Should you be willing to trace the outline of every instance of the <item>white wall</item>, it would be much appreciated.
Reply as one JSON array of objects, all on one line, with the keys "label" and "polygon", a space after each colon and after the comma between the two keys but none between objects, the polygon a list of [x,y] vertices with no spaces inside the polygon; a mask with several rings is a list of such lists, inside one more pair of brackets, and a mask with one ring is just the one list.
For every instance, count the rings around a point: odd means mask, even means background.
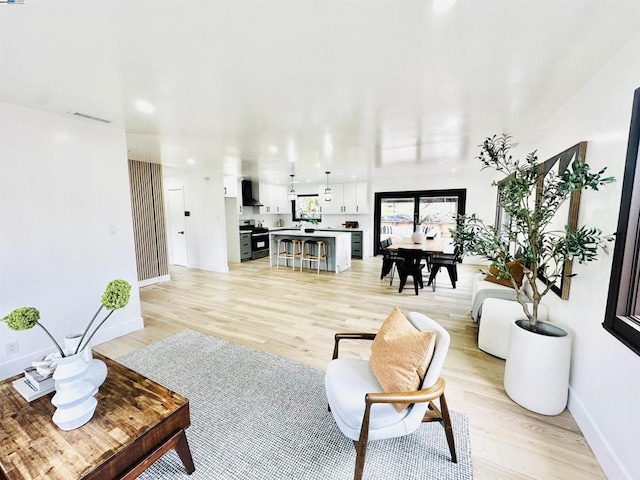
[{"label": "white wall", "polygon": [[[569,300],[564,302],[552,294],[545,297],[552,321],[564,325],[573,335],[573,350],[569,407],[599,461],[610,479],[640,479],[640,462],[638,436],[640,429],[638,402],[640,398],[640,358],[602,328],[611,271],[612,255],[602,255],[596,263],[573,266],[577,276],[572,279]],[[582,140],[588,141],[586,162],[597,170],[606,166],[607,173],[616,177],[619,181],[598,192],[583,192],[578,223],[598,227],[610,234],[616,230],[633,95],[634,90],[640,86],[640,35],[637,35],[618,55],[595,76],[588,81],[540,131],[536,138],[523,147],[523,151],[538,149],[540,160],[544,160]]]},{"label": "white wall", "polygon": [[[115,312],[94,338],[94,345],[143,327],[137,281],[130,201],[125,133],[120,130],[89,121],[51,114],[6,103],[0,102],[0,317],[4,316],[17,307],[34,306],[40,310],[42,322],[60,342],[67,333],[84,329],[99,306],[103,291],[110,280],[121,277],[132,285],[131,301],[126,308]],[[35,356],[55,350],[52,343],[40,328],[15,333],[0,321],[0,379],[20,372]],[[4,343],[9,340],[19,340],[19,353],[9,356],[5,354]]]},{"label": "white wall", "polygon": [[[185,210],[190,212],[190,216],[186,218],[186,227],[188,258],[188,267],[218,272],[228,272],[224,189],[222,172],[214,170],[197,170],[163,167],[163,180],[165,192],[165,199],[168,198],[167,191],[173,188],[184,188]],[[169,242],[171,237],[168,233]]]}]

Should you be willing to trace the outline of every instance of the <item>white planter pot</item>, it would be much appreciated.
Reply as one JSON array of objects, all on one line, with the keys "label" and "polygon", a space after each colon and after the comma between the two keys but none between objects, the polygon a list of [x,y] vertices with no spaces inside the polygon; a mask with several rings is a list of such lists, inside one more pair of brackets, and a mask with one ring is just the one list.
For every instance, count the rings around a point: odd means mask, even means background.
[{"label": "white planter pot", "polygon": [[538,322],[539,328],[548,334],[530,332],[517,324],[529,325],[527,320],[517,320],[511,324],[505,368],[504,381],[505,390],[509,397],[520,405],[534,412],[546,415],[558,415],[566,408],[568,394],[571,348],[571,337],[563,330],[556,326],[543,322]]}]

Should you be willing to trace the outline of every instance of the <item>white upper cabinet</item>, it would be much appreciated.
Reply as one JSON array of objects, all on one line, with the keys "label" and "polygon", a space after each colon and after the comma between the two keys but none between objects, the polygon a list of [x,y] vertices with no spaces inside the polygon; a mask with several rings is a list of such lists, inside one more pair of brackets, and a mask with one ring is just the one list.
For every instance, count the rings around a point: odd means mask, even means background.
[{"label": "white upper cabinet", "polygon": [[356,204],[355,202],[356,209],[355,213],[369,213],[369,203],[368,182],[355,182],[356,190]]},{"label": "white upper cabinet", "polygon": [[351,182],[353,183],[337,184],[330,185],[333,194],[332,200],[328,202],[324,200],[324,195],[325,185],[319,185],[318,190],[323,214],[363,214],[369,212],[368,201],[368,187],[366,182]]},{"label": "white upper cabinet", "polygon": [[224,194],[225,197],[238,197],[238,178],[229,176],[223,176]]},{"label": "white upper cabinet", "polygon": [[288,190],[286,185],[281,185],[260,183],[259,188],[259,200],[263,205],[260,209],[260,214],[291,214],[291,203],[288,199]]}]

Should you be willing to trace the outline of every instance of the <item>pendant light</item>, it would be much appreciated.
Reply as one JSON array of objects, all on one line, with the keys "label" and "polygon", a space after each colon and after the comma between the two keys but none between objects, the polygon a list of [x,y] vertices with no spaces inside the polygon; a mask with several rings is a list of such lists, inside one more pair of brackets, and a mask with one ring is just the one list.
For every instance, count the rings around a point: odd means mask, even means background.
[{"label": "pendant light", "polygon": [[326,187],[324,193],[324,200],[327,201],[327,202],[332,200],[332,191],[330,187],[329,186],[329,176],[330,172],[328,171],[326,171],[327,178],[327,182]]},{"label": "pendant light", "polygon": [[293,174],[290,175],[291,179],[291,189],[289,193],[288,194],[288,198],[291,202],[292,201],[296,200],[297,195],[293,187],[293,179],[295,175]]}]

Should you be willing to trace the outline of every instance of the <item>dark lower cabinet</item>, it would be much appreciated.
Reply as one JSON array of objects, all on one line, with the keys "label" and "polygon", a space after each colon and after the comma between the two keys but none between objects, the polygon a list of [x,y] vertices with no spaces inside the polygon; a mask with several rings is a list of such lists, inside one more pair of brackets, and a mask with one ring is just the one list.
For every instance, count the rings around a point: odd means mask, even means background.
[{"label": "dark lower cabinet", "polygon": [[363,233],[360,231],[351,232],[351,257],[356,258],[363,259]]},{"label": "dark lower cabinet", "polygon": [[240,232],[240,254],[241,262],[253,259],[252,258],[251,243],[251,233],[244,233]]}]

